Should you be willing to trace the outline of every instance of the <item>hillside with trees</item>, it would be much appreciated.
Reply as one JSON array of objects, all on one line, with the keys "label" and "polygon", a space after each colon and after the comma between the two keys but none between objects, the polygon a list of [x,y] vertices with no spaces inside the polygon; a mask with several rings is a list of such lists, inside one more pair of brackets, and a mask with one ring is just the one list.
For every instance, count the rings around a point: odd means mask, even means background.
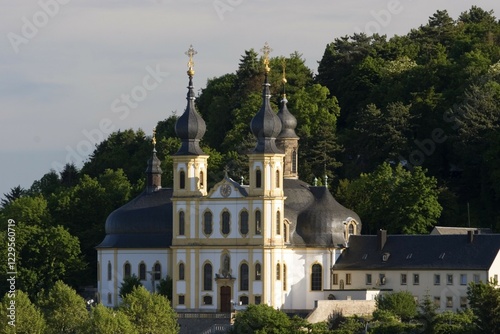
[{"label": "hillside with trees", "polygon": [[[438,11],[423,25],[402,36],[386,36],[357,34],[337,38],[327,45],[317,70],[308,68],[299,52],[271,59],[270,81],[273,107],[277,111],[284,91],[288,102],[288,108],[298,121],[300,179],[312,184],[317,180],[321,185],[326,174],[330,181],[328,185],[339,201],[360,214],[365,235],[384,227],[392,233],[427,233],[436,225],[488,227],[500,232],[500,23],[493,13],[474,6],[456,18],[451,18],[446,11]],[[74,287],[96,284],[96,253],[94,248],[104,237],[104,224],[109,214],[144,190],[146,164],[153,149],[151,138],[142,131],[130,129],[113,133],[96,147],[81,169],[69,164],[61,172],[49,171],[28,189],[14,188],[2,198],[0,214],[0,227],[5,232],[8,219],[16,220],[19,261],[19,287],[33,298],[40,290],[49,291],[59,279]],[[261,87],[264,76],[262,59],[253,49],[244,51],[235,72],[209,79],[196,100],[198,110],[207,123],[207,131],[202,144],[204,151],[209,154],[209,182],[211,186],[222,178],[226,165],[233,180],[248,179],[246,152],[255,145],[248,124],[261,105]],[[180,146],[174,130],[176,115],[158,122],[156,135],[158,156],[162,162],[162,183],[166,188],[172,185],[172,156]],[[6,236],[2,234],[0,239],[3,255],[7,252]],[[7,291],[6,280],[1,276],[0,293]],[[288,81],[283,85],[283,70]]]}]

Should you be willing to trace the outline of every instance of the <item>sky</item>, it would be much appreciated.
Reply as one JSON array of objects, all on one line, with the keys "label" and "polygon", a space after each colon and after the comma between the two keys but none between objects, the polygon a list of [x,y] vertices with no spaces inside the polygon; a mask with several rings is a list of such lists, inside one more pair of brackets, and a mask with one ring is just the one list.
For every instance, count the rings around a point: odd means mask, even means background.
[{"label": "sky", "polygon": [[314,73],[327,45],[336,38],[361,32],[370,34],[403,35],[425,23],[438,10],[446,10],[455,19],[474,4],[500,16],[500,2],[496,0],[478,0],[474,2],[461,0],[335,0],[140,0],[0,0],[0,196],[19,184],[26,189],[52,169],[59,171],[69,161],[81,167],[97,144],[114,131],[140,128],[150,135],[158,121],[168,118],[175,111],[179,116],[186,106],[187,66],[188,58],[185,53],[192,44],[197,53],[194,58],[194,84],[197,91],[205,87],[207,79],[235,72],[242,54],[252,48],[259,51],[267,41],[273,50],[269,56],[287,56],[297,50]]}]

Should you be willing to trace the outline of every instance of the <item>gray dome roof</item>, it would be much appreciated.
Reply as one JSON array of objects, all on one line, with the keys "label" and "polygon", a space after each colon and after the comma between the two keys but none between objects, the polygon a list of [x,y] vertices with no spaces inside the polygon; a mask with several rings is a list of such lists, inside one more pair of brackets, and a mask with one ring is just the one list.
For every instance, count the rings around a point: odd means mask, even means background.
[{"label": "gray dome roof", "polygon": [[265,80],[262,96],[263,102],[260,109],[251,121],[250,126],[252,132],[257,139],[257,145],[254,150],[255,153],[282,153],[282,151],[277,148],[275,141],[280,132],[282,127],[280,119],[272,109],[270,105],[270,92],[267,74],[266,72]]},{"label": "gray dome roof", "polygon": [[[328,247],[337,246],[346,242],[344,234],[345,228],[344,223],[349,219],[354,219],[358,224],[362,224],[357,214],[338,203],[326,187],[316,187],[310,186],[301,181],[289,179],[285,183],[285,195],[287,198],[285,201],[285,214],[288,219],[295,222],[290,230],[293,243],[314,247]],[[361,231],[361,225],[359,225],[357,230]]]},{"label": "gray dome roof", "polygon": [[281,102],[281,106],[277,114],[280,119],[282,123],[282,129],[277,138],[298,138],[297,134],[295,133],[295,129],[297,125],[297,119],[289,111],[287,107],[287,100],[284,96]]},{"label": "gray dome roof", "polygon": [[178,119],[175,125],[175,130],[177,135],[181,140],[181,146],[176,155],[203,155],[204,153],[200,147],[199,143],[206,131],[206,123],[196,110],[194,102],[195,98],[194,89],[191,76],[190,75],[187,97],[187,106],[185,111]]},{"label": "gray dome roof", "polygon": [[171,246],[172,240],[172,205],[171,201],[172,189],[162,189],[150,193],[144,192],[131,201],[111,213],[106,220],[105,228],[106,236],[97,248],[163,248]]}]

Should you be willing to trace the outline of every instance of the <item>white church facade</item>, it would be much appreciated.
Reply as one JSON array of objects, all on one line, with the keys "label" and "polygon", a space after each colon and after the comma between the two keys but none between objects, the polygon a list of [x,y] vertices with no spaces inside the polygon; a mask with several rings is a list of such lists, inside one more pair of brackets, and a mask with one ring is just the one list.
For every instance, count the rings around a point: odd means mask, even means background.
[{"label": "white church facade", "polygon": [[287,108],[285,95],[277,113],[271,109],[269,84],[266,76],[269,71],[267,53],[265,54],[266,73],[262,96],[262,106],[253,117],[250,127],[258,143],[249,155],[249,179],[247,184],[234,181],[227,175],[211,189],[207,189],[207,177],[210,157],[198,145],[205,132],[205,122],[195,109],[194,99],[192,59],[188,70],[189,82],[186,111],[177,119],[176,132],[181,141],[181,147],[173,157],[174,184],[171,189],[161,188],[161,167],[155,152],[148,163],[146,190],[136,198],[110,214],[106,222],[106,237],[98,247],[98,294],[102,303],[110,307],[119,305],[119,289],[124,277],[136,275],[148,289],[153,290],[160,279],[170,275],[173,281],[172,304],[177,311],[229,312],[235,307],[263,303],[285,310],[309,310],[314,308],[315,300],[324,299],[324,290],[331,287],[331,269],[350,237],[361,232],[361,219],[352,211],[340,205],[325,186],[312,186],[300,180],[297,168],[298,145],[299,139],[295,132],[297,121]]}]

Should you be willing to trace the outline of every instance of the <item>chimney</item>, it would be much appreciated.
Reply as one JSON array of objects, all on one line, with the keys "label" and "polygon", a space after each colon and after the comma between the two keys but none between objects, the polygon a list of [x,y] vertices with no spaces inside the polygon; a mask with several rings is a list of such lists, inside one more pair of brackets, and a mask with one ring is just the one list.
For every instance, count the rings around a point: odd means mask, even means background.
[{"label": "chimney", "polygon": [[377,233],[378,244],[379,246],[379,250],[382,250],[385,245],[385,244],[387,240],[387,231],[385,230],[380,229]]},{"label": "chimney", "polygon": [[468,233],[468,243],[473,243],[474,235],[475,234],[474,231],[469,230]]}]

